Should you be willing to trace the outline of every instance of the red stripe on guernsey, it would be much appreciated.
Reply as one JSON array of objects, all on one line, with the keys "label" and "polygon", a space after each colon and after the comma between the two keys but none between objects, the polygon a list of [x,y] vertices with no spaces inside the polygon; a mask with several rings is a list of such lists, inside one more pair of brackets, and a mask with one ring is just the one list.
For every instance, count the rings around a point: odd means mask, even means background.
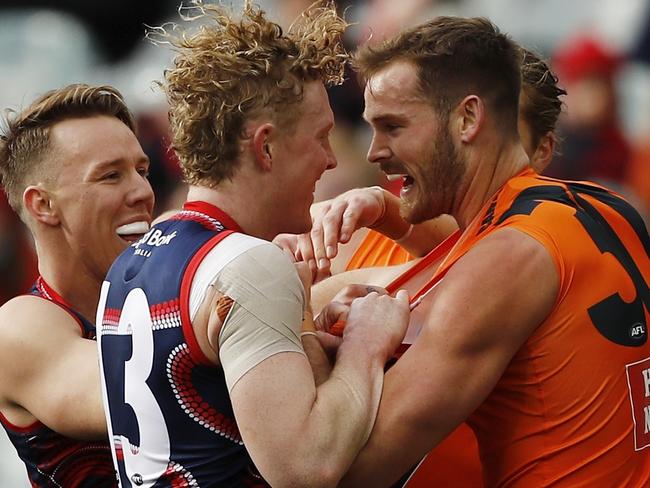
[{"label": "red stripe on guernsey", "polygon": [[202,225],[206,228],[215,231],[220,231],[225,228],[239,232],[243,232],[239,225],[227,214],[217,207],[208,203],[201,201],[185,202],[181,211],[170,218],[170,220],[189,220],[194,221]]},{"label": "red stripe on guernsey", "polygon": [[23,427],[15,425],[15,424],[8,420],[2,412],[0,412],[0,421],[7,429],[20,434],[28,433],[39,427],[44,424],[37,420],[36,419],[33,423]]},{"label": "red stripe on guernsey", "polygon": [[152,321],[152,326],[154,330],[159,329],[176,327],[181,326],[181,316],[179,299],[175,299],[160,303],[150,305],[150,314]]},{"label": "red stripe on guernsey", "polygon": [[121,315],[121,310],[113,308],[106,308],[100,326],[102,327],[102,331],[111,330],[117,330],[119,322]]},{"label": "red stripe on guernsey", "polygon": [[40,275],[36,281],[36,286],[38,290],[45,298],[49,300],[63,305],[67,307],[72,309],[73,307],[51,287],[47,283]]},{"label": "red stripe on guernsey", "polygon": [[197,363],[210,366],[215,366],[204,354],[199,345],[190,319],[189,302],[192,281],[200,264],[207,254],[222,240],[229,235],[233,234],[234,230],[228,230],[220,233],[206,242],[192,258],[187,267],[181,283],[180,298],[181,322],[184,335],[188,345],[191,356]]},{"label": "red stripe on guernsey", "polygon": [[[447,255],[458,241],[461,235],[461,231],[457,230],[431,251],[421,260],[412,266],[390,283],[386,288],[388,294],[394,294],[407,282],[421,272],[425,270],[436,261]],[[410,297],[411,304],[423,295],[439,282],[440,282],[450,268],[446,268],[442,273],[435,272],[433,275],[417,293]],[[394,357],[399,358],[410,346],[410,344],[401,344],[395,352]]]},{"label": "red stripe on guernsey", "polygon": [[124,461],[124,454],[121,443],[119,445],[116,440],[115,445],[115,453],[116,459],[119,463]]},{"label": "red stripe on guernsey", "polygon": [[386,289],[389,294],[393,294],[403,286],[408,281],[420,272],[428,267],[432,263],[448,254],[449,252],[459,239],[461,235],[461,231],[457,230],[449,236],[431,251],[423,258],[408,269],[389,284],[387,285]]},{"label": "red stripe on guernsey", "polygon": [[73,309],[61,296],[50,287],[40,275],[36,281],[35,285],[40,295],[31,295],[33,296],[37,296],[57,305],[67,312],[75,321],[79,326],[83,337],[86,337],[86,332],[83,324],[79,318],[70,311]]}]

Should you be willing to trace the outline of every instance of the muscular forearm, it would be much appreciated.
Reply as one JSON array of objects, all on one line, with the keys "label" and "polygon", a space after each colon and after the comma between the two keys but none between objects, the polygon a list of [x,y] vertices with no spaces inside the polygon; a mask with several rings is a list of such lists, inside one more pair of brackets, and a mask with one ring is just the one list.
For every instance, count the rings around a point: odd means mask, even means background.
[{"label": "muscular forearm", "polygon": [[402,237],[409,231],[410,224],[403,219],[400,214],[400,199],[391,193],[383,189],[383,194],[385,206],[385,210],[382,217],[370,227],[388,237],[394,240],[400,239]]},{"label": "muscular forearm", "polygon": [[326,381],[330,376],[332,368],[328,357],[316,336],[312,335],[306,335],[302,337],[302,342],[314,375],[315,383],[317,387]]},{"label": "muscular forearm", "polygon": [[316,386],[319,386],[329,378],[332,368],[326,353],[316,335],[312,312],[309,310],[305,312],[302,326],[301,339],[306,354],[312,369]]},{"label": "muscular forearm", "polygon": [[[352,340],[343,343],[337,356],[337,363],[327,380],[317,388],[316,398],[306,423],[306,430],[301,437],[305,449],[298,449],[302,462],[307,466],[312,466],[319,472],[324,485],[336,484],[348,469],[356,456],[368,439],[375,419],[379,404],[383,382],[383,360],[377,355],[364,350],[364,345]],[[309,485],[313,485],[316,479],[309,480]]]}]

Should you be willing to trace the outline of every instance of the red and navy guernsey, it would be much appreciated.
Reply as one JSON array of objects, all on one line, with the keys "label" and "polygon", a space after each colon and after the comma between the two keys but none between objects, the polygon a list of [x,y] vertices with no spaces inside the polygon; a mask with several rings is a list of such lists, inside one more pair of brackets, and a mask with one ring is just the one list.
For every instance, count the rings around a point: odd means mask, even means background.
[{"label": "red and navy guernsey", "polygon": [[[25,427],[20,427],[10,423],[0,412],[0,420],[16,450],[20,458],[25,464],[31,485],[35,487],[60,488],[108,488],[117,486],[117,480],[111,457],[110,447],[107,441],[85,441],[68,438],[52,430],[39,421]],[[40,276],[31,289],[30,294],[49,300],[62,308],[73,317],[79,325],[83,338],[89,340],[95,340],[95,326],[89,321],[70,307],[65,300],[46,283]],[[75,412],[71,410],[70,415],[74,416]]]},{"label": "red and navy guernsey", "polygon": [[111,268],[103,285],[97,317],[102,317],[98,338],[105,399],[113,454],[122,487],[218,487],[267,486],[255,472],[236,425],[222,368],[211,363],[199,348],[190,320],[189,297],[192,280],[201,261],[225,237],[240,229],[234,221],[218,208],[204,202],[188,202],[178,214],[152,227],[145,236],[120,255]]}]

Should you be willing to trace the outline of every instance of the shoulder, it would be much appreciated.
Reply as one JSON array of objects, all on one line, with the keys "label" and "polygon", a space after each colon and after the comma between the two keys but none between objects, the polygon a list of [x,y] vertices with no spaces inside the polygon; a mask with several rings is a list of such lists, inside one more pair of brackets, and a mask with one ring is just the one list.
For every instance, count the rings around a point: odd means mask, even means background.
[{"label": "shoulder", "polygon": [[229,235],[217,246],[206,255],[204,261],[209,262],[212,269],[231,270],[235,269],[243,272],[252,271],[256,274],[271,273],[296,273],[290,257],[278,246],[268,241],[239,233],[234,233]]},{"label": "shoulder", "polygon": [[0,306],[0,369],[3,373],[0,388],[5,392],[14,390],[44,369],[52,368],[57,359],[65,356],[69,347],[83,339],[79,324],[69,312],[54,303],[37,296],[19,296]]},{"label": "shoulder", "polygon": [[304,291],[296,269],[289,256],[277,246],[267,241],[239,234],[234,234],[223,240],[223,245],[238,247],[238,252],[222,269],[218,276],[217,281],[223,285],[229,286],[259,289],[264,288],[281,294],[288,293],[299,296],[304,296]]},{"label": "shoulder", "polygon": [[542,244],[528,234],[512,228],[502,228],[494,231],[474,245],[451,266],[434,296],[434,306],[429,317],[434,317],[436,323],[442,323],[450,338],[455,333],[461,334],[465,344],[470,344],[477,350],[490,346],[506,347],[510,353],[517,349],[534,329],[551,311],[557,299],[559,284],[559,276],[550,253]]},{"label": "shoulder", "polygon": [[62,334],[69,332],[80,336],[81,332],[77,321],[72,314],[60,306],[50,301],[34,295],[23,295],[11,299],[0,307],[0,350],[8,350],[15,341],[22,341],[29,336],[40,337]]}]

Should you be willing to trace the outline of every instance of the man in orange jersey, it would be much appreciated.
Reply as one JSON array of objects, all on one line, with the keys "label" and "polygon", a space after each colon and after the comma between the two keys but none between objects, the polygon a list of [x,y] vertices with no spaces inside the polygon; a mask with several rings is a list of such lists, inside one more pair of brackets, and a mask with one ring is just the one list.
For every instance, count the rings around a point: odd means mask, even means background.
[{"label": "man in orange jersey", "polygon": [[366,117],[375,132],[368,157],[388,174],[402,176],[401,214],[413,224],[444,214],[453,215],[464,233],[437,273],[446,275],[431,297],[427,317],[418,339],[387,374],[379,414],[369,441],[342,483],[349,486],[388,486],[466,418],[478,438],[486,486],[646,486],[650,480],[649,435],[646,428],[650,419],[650,347],[647,340],[650,264],[650,238],[637,212],[617,195],[597,185],[546,179],[531,170],[517,130],[517,103],[519,87],[519,56],[516,46],[485,19],[440,18],[405,32],[381,46],[357,53],[356,64],[366,82]]},{"label": "man in orange jersey", "polygon": [[[332,200],[313,205],[314,227],[321,231],[300,236],[302,247],[298,249],[296,239],[286,242],[288,248],[302,258],[303,248],[305,255],[312,257],[315,249],[324,255],[326,237],[334,247],[342,236],[354,232],[359,224],[372,225],[375,229],[364,233],[361,242],[349,240],[343,247],[356,246],[344,272],[321,282],[314,287],[312,302],[316,308],[328,302],[343,285],[355,282],[385,285],[410,266],[397,266],[411,261],[414,256],[386,235],[408,232],[408,224],[399,217],[399,198],[377,187],[350,190]],[[541,173],[552,157],[556,143],[555,129],[562,105],[561,97],[566,93],[559,87],[557,78],[542,59],[534,53],[522,48],[522,90],[520,95],[519,132],[532,168]],[[481,485],[481,472],[476,438],[464,422],[429,454],[410,478],[407,487],[412,488],[420,486],[449,486],[453,484],[476,487]],[[438,244],[449,232],[448,220],[435,219],[418,225],[400,242],[418,256]],[[332,261],[332,272],[342,265],[335,263],[350,256],[344,252],[336,255]],[[432,265],[417,274],[425,275],[439,263],[441,258],[437,257]],[[364,287],[354,287],[351,291],[363,291]],[[442,256],[441,250],[435,249],[436,256]]]}]

